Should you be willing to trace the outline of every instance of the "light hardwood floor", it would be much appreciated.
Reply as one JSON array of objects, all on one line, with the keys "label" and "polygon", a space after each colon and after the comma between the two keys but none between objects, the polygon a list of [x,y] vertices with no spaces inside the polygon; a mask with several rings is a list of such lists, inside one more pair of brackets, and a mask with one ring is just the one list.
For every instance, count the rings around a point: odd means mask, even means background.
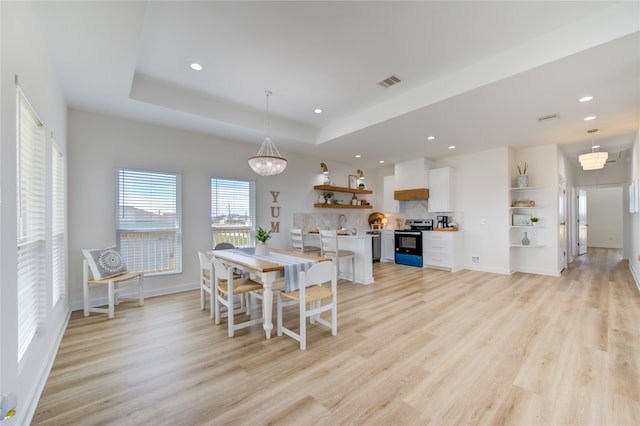
[{"label": "light hardwood floor", "polygon": [[[323,327],[310,326],[307,350],[301,352],[293,339],[277,336],[267,341],[260,325],[238,331],[233,339],[226,337],[226,325],[216,326],[200,308],[197,291],[146,299],[143,309],[127,303],[117,307],[115,320],[108,320],[104,314],[83,318],[81,312],[74,312],[37,409],[32,425],[362,425],[640,425],[640,295],[619,250],[590,249],[589,254],[578,258],[560,278],[521,274],[506,276],[470,271],[454,273],[385,264],[374,265],[375,285],[365,286],[339,282],[338,336],[334,337]],[[290,311],[284,320],[295,325],[296,315]]]}]

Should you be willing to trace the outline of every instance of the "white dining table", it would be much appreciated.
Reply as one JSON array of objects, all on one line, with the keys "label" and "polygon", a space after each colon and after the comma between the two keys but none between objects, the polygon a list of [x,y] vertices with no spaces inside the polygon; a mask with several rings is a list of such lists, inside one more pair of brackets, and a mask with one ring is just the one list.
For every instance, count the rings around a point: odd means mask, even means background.
[{"label": "white dining table", "polygon": [[[283,276],[285,267],[283,264],[278,263],[277,257],[270,259],[269,256],[258,258],[247,253],[243,253],[239,250],[214,250],[207,253],[220,260],[224,263],[237,269],[247,272],[260,278],[263,285],[263,327],[265,331],[267,339],[270,339],[273,326],[272,316],[274,283],[279,277]],[[296,252],[276,249],[270,248],[269,251],[286,255],[300,258],[301,263],[308,263],[310,260],[319,262],[328,261],[332,259],[303,254]]]}]

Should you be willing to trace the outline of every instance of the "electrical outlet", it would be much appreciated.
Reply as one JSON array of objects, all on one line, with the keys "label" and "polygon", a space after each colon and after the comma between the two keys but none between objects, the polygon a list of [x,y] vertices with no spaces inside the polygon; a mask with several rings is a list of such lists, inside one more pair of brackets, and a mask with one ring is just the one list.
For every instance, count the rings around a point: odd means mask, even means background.
[{"label": "electrical outlet", "polygon": [[479,263],[479,256],[472,256],[472,263],[477,263],[475,264]]},{"label": "electrical outlet", "polygon": [[9,418],[15,415],[17,406],[17,397],[15,393],[10,393],[3,396],[0,402],[0,420]]}]

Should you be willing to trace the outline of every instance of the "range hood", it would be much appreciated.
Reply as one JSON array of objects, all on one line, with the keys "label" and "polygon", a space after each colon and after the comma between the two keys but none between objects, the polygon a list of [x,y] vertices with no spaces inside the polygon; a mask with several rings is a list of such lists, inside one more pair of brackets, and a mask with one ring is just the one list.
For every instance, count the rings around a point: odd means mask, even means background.
[{"label": "range hood", "polygon": [[424,200],[429,198],[429,188],[417,188],[415,189],[398,190],[394,191],[394,200],[404,201],[415,200]]},{"label": "range hood", "polygon": [[429,190],[428,173],[430,162],[425,158],[414,158],[414,159],[394,164],[395,176],[395,183],[394,200],[404,201],[417,200],[427,200],[429,197]]}]

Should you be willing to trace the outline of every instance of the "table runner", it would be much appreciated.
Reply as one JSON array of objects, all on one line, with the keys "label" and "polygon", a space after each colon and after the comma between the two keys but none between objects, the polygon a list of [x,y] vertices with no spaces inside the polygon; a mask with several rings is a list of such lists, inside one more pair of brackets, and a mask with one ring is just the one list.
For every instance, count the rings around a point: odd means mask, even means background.
[{"label": "table runner", "polygon": [[230,251],[257,259],[266,262],[278,264],[284,266],[285,292],[290,292],[298,290],[299,286],[299,271],[308,271],[314,264],[319,262],[316,260],[308,259],[296,256],[274,252],[271,252],[266,256],[255,255],[255,248],[240,248],[238,249],[230,249]]}]

